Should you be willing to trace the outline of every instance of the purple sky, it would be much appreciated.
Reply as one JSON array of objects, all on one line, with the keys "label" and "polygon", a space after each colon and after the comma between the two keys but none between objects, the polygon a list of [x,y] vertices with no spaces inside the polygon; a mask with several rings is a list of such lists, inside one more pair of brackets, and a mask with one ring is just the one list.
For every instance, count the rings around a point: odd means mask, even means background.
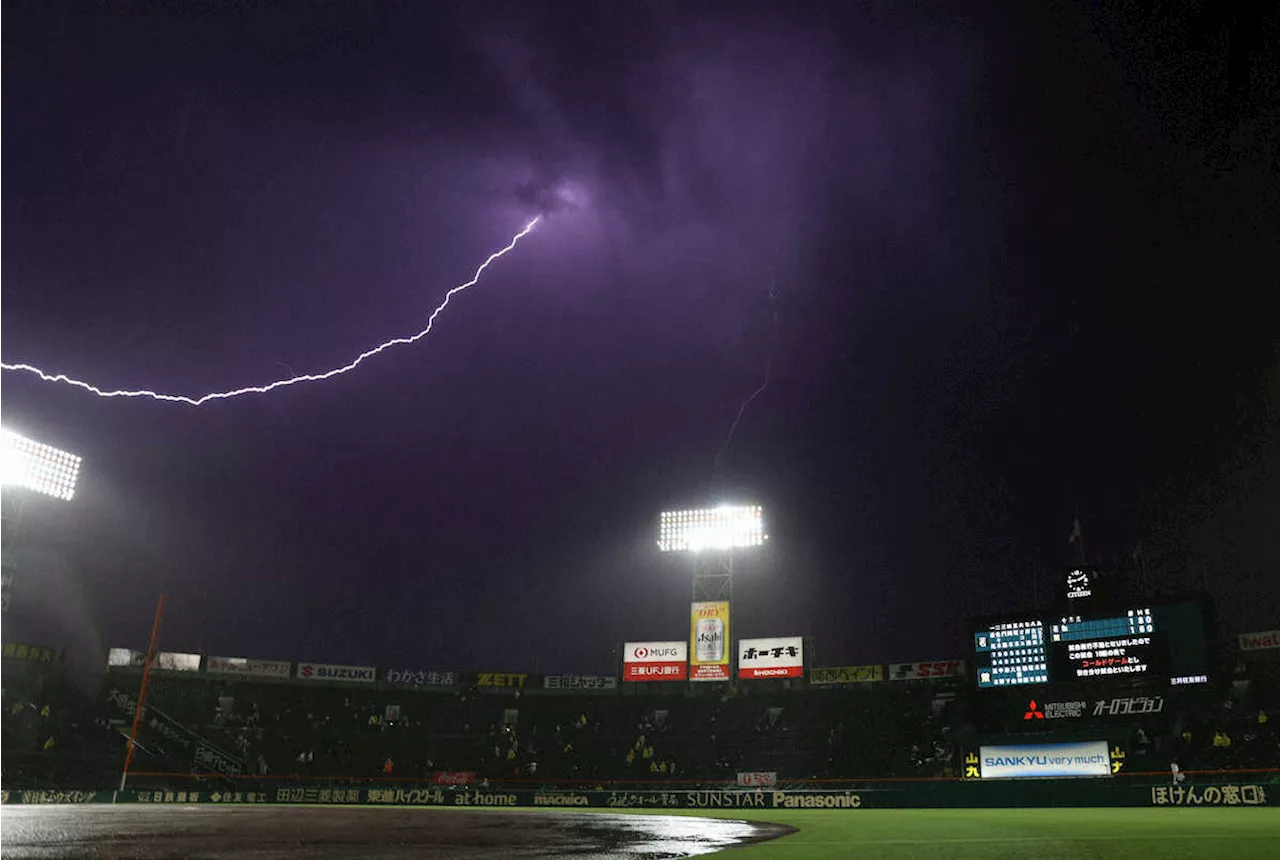
[{"label": "purple sky", "polygon": [[165,647],[244,656],[447,668],[608,670],[616,642],[684,635],[689,567],[655,553],[653,528],[662,507],[709,500],[714,455],[773,349],[771,384],[745,414],[718,480],[725,496],[762,501],[771,513],[771,548],[739,567],[737,633],[814,636],[822,664],[961,657],[965,617],[1024,607],[1070,557],[1065,539],[1078,509],[1092,555],[1125,556],[1141,540],[1163,589],[1182,590],[1207,570],[1229,628],[1272,627],[1280,614],[1277,323],[1258,303],[1278,269],[1275,70],[1263,54],[1275,17],[1237,21],[1062,7],[1011,17],[1006,4],[953,3],[925,12],[887,6],[686,4],[323,4],[266,12],[196,3],[185,13],[72,15],[44,1],[4,6],[3,356],[107,385],[197,394],[326,369],[393,335],[415,333],[444,294],[537,213],[544,223],[442,314],[432,335],[326,383],[200,407],[106,400],[5,372],[4,422],[85,456],[80,496],[68,507],[34,506],[4,637],[72,647],[87,666],[106,645],[143,647],[157,591],[170,594]]}]

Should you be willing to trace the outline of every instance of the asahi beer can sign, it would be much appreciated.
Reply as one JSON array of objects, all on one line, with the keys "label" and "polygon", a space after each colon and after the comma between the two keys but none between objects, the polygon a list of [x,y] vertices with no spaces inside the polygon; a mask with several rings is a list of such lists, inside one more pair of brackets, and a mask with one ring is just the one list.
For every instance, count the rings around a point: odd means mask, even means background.
[{"label": "asahi beer can sign", "polygon": [[730,679],[730,663],[728,645],[730,634],[730,622],[729,603],[725,601],[697,602],[691,604],[691,640],[690,681],[713,681]]},{"label": "asahi beer can sign", "polygon": [[697,660],[701,663],[718,663],[723,660],[725,651],[725,636],[724,621],[719,618],[703,618],[698,620],[696,630],[696,650]]}]

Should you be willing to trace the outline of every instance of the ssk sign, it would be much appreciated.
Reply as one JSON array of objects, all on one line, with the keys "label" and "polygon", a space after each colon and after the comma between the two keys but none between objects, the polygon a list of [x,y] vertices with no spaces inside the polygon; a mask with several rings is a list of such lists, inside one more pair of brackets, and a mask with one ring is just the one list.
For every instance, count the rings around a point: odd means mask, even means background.
[{"label": "ssk sign", "polygon": [[1239,634],[1239,651],[1249,651],[1275,649],[1280,649],[1280,630],[1271,630],[1259,632]]},{"label": "ssk sign", "polygon": [[376,680],[376,667],[304,663],[299,663],[297,669],[297,678],[303,680],[315,680],[344,683],[373,684]]},{"label": "ssk sign", "polygon": [[624,647],[623,680],[633,682],[658,681],[681,681],[687,678],[688,643],[681,641],[668,641],[664,642],[627,642]]},{"label": "ssk sign", "polygon": [[803,677],[803,641],[801,637],[781,637],[764,639],[739,639],[738,656],[739,677],[745,679],[758,678]]},{"label": "ssk sign", "polygon": [[889,680],[912,680],[930,678],[955,677],[965,677],[965,665],[963,660],[941,661],[889,664]]}]

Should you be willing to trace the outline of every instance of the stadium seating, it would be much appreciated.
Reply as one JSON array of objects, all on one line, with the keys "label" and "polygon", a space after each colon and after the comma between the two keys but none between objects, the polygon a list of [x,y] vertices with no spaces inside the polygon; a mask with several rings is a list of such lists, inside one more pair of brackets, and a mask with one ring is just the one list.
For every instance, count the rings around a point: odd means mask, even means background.
[{"label": "stadium seating", "polygon": [[[1055,728],[1026,719],[1022,692],[977,693],[955,678],[822,687],[766,682],[730,686],[630,685],[602,692],[555,692],[541,687],[484,689],[473,683],[415,687],[388,683],[356,684],[247,679],[196,672],[154,672],[134,763],[135,772],[221,779],[429,780],[440,772],[474,774],[475,779],[590,784],[659,782],[684,784],[732,782],[739,772],[773,772],[781,779],[864,780],[960,776],[962,751],[997,738]],[[79,691],[57,662],[5,659],[3,700],[4,784],[31,787],[109,785],[119,776],[141,676],[138,668],[110,668],[94,701]],[[1254,660],[1231,663],[1233,670],[1217,683],[1164,694],[1169,707],[1116,721],[1107,728],[1108,741],[1129,750],[1135,770],[1164,771],[1174,759],[1185,770],[1280,766],[1275,717],[1280,717],[1280,663]],[[1082,698],[1115,694],[1102,686],[1077,691]]]}]

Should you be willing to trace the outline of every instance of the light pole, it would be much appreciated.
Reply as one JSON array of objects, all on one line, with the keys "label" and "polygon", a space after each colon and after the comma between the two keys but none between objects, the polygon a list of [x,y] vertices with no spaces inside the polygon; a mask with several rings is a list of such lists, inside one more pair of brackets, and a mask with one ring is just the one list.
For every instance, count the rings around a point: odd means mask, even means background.
[{"label": "light pole", "polygon": [[667,511],[660,515],[658,545],[662,552],[687,553],[692,555],[693,569],[690,639],[690,681],[726,681],[731,679],[730,612],[733,589],[733,563],[736,550],[762,546],[767,539],[764,529],[763,507],[757,505],[721,505],[716,507]]},{"label": "light pole", "polygon": [[32,492],[69,502],[74,496],[81,460],[78,456],[31,439],[7,428],[0,428],[0,482],[3,486],[0,496],[0,517],[3,521],[3,552],[0,558],[0,609],[7,611],[10,603],[10,592],[16,565],[15,545],[21,537],[19,531],[25,506],[25,497]]}]

